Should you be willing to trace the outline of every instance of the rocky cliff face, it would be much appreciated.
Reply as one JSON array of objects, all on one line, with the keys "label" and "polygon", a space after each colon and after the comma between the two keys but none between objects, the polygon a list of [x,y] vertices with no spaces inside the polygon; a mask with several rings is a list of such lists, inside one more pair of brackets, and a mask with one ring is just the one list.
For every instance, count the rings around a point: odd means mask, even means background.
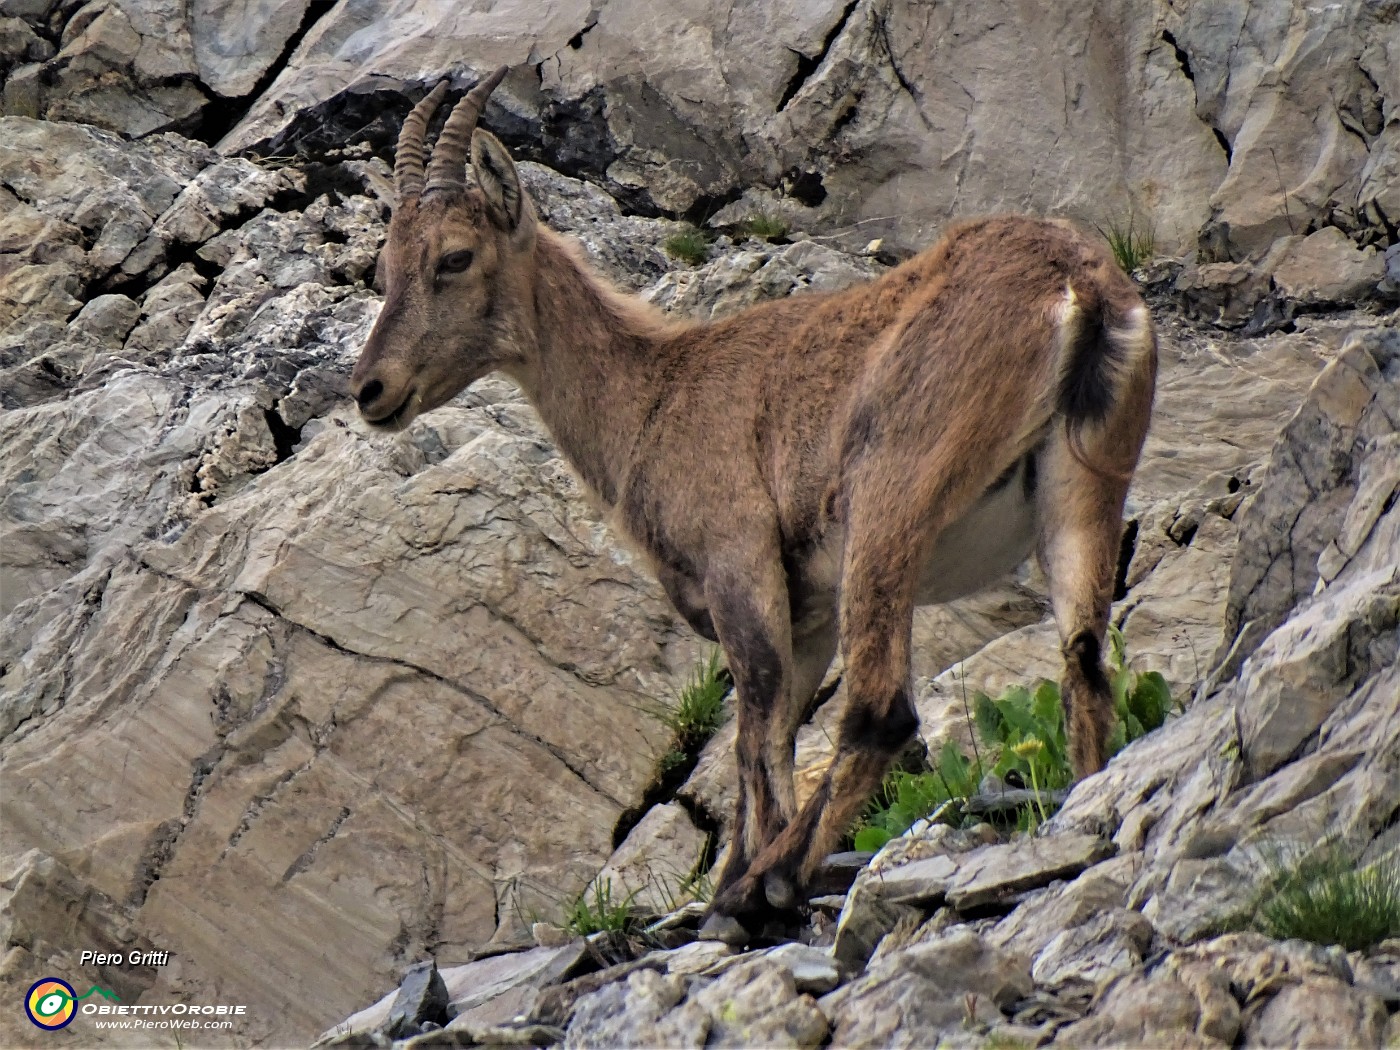
[{"label": "rocky cliff face", "polygon": [[402,93],[451,73],[459,86],[502,63],[517,67],[487,114],[488,125],[567,172],[596,180],[632,207],[651,212],[709,214],[732,202],[781,208],[803,229],[845,229],[854,240],[885,236],[904,247],[921,247],[948,216],[997,209],[1076,212],[1101,223],[1133,211],[1154,221],[1167,248],[1202,247],[1210,261],[1235,261],[1266,249],[1277,237],[1334,225],[1364,242],[1400,217],[1400,142],[1391,111],[1400,92],[1393,10],[1364,0],[1325,5],[1103,0],[1040,11],[1001,1],[966,10],[888,0],[762,0],[658,6],[631,0],[538,4],[504,0],[466,7],[413,0],[265,0],[237,6],[157,0],[5,0],[6,113],[87,122],[132,136],[163,130],[193,131],[229,152],[285,153],[389,136],[407,107]]},{"label": "rocky cliff face", "polygon": [[[1400,172],[1400,29],[1387,6],[1106,3],[1030,17],[1016,4],[962,11],[896,1],[709,6],[366,3],[165,4],[155,0],[0,0],[0,535],[0,981],[16,995],[48,973],[114,988],[125,1002],[244,1001],[250,1014],[218,1044],[305,1043],[433,957],[443,968],[455,1039],[565,1039],[578,1045],[712,1041],[922,1045],[966,1031],[1034,1041],[1125,1042],[1193,1026],[1199,1040],[1299,1042],[1299,1001],[1328,1003],[1374,1043],[1399,1005],[1390,956],[1345,958],[1203,933],[1252,875],[1260,847],[1342,830],[1353,859],[1396,850],[1397,431]],[[485,118],[516,149],[543,219],[579,237],[602,272],[674,312],[715,317],[757,300],[866,279],[956,215],[1009,207],[1156,226],[1160,262],[1141,272],[1164,332],[1158,415],[1131,501],[1116,618],[1140,666],[1157,668],[1196,705],[1075,792],[1041,838],[1007,846],[925,828],[846,894],[837,953],[796,945],[758,956],[690,946],[598,974],[593,953],[570,941],[498,956],[604,869],[616,885],[654,893],[656,871],[689,876],[722,844],[733,785],[731,729],[719,732],[678,786],[657,774],[671,736],[656,714],[701,652],[641,567],[596,517],[518,393],[491,380],[392,439],[363,434],[344,400],[344,378],[379,306],[370,280],[390,201],[386,150],[410,101],[441,75],[463,87],[500,61],[517,65]],[[990,594],[920,616],[918,699],[929,746],[966,731],[963,695],[1053,673],[1055,646],[1036,577],[1026,572]],[[804,777],[821,773],[843,695],[837,672],[799,746]],[[688,217],[722,231],[702,266],[679,264],[662,247]],[[170,950],[166,967],[80,967],[78,951]],[[785,218],[793,243],[744,242],[731,224],[760,212]],[[408,1035],[432,1010],[391,1024],[393,996],[343,1029]],[[0,1042],[28,1046],[33,1028],[6,1015]],[[962,885],[1003,870],[1023,872],[1015,885]]]}]

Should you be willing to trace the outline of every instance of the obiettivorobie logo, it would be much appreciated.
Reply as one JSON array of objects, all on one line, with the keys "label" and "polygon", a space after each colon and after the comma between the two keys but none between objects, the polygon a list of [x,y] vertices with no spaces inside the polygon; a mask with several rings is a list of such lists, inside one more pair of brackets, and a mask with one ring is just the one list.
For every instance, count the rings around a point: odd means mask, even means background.
[{"label": "obiettivorobie logo", "polygon": [[25,1008],[29,1020],[38,1027],[45,1030],[56,1030],[66,1027],[73,1019],[77,1012],[76,1003],[96,993],[109,1001],[119,1001],[119,997],[113,992],[94,985],[79,997],[71,985],[58,978],[46,977],[33,984],[26,995]]}]

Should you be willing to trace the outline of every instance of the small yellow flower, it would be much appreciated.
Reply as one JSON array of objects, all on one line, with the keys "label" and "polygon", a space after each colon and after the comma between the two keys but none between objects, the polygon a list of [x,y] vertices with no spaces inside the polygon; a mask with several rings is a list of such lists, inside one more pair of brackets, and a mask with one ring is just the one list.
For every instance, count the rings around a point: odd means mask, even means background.
[{"label": "small yellow flower", "polygon": [[1044,750],[1044,745],[1039,739],[1031,738],[1013,746],[1012,750],[1019,756],[1023,758],[1029,759],[1037,755]]}]

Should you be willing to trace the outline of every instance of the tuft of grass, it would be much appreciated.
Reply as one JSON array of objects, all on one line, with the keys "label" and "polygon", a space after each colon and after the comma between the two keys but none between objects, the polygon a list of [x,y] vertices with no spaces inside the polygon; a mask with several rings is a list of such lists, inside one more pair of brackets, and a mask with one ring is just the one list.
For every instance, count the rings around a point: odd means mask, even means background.
[{"label": "tuft of grass", "polygon": [[1155,230],[1154,225],[1129,213],[1128,217],[1110,220],[1107,227],[1098,227],[1099,232],[1107,241],[1114,258],[1123,270],[1130,274],[1153,259],[1156,253]]},{"label": "tuft of grass", "polygon": [[614,899],[611,879],[605,879],[600,883],[595,881],[590,889],[586,889],[568,905],[563,925],[565,929],[576,936],[587,936],[597,933],[629,934],[641,924],[633,905],[636,895],[635,890],[619,901]]},{"label": "tuft of grass", "polygon": [[[720,651],[716,647],[692,673],[677,695],[675,706],[662,709],[659,717],[675,736],[675,746],[662,759],[663,764],[670,760],[673,766],[684,760],[685,753],[699,748],[715,733],[724,720],[724,700],[731,686],[729,672],[721,665]],[[672,759],[672,753],[681,753],[680,759]]]},{"label": "tuft of grass", "polygon": [[[907,830],[916,821],[931,815],[955,824],[963,819],[963,803],[976,793],[985,774],[1032,789],[1033,799],[1017,811],[1012,821],[1019,830],[1032,831],[1052,815],[1044,794],[1068,787],[1073,782],[1060,686],[1044,679],[1031,688],[1013,685],[995,699],[979,691],[972,700],[973,739],[982,741],[970,757],[951,741],[947,741],[932,768],[924,772],[892,771],[853,832],[853,849],[874,851]],[[1161,726],[1173,707],[1169,686],[1158,671],[1138,672],[1129,667],[1123,636],[1110,626],[1107,664],[1118,719],[1109,740],[1110,754],[1116,754],[1126,744]]]},{"label": "tuft of grass", "polygon": [[778,216],[761,211],[750,216],[740,224],[743,231],[747,235],[758,239],[771,241],[785,237],[789,231],[788,223]]},{"label": "tuft of grass", "polygon": [[1318,850],[1287,865],[1275,864],[1256,899],[1239,924],[1276,939],[1300,939],[1323,945],[1338,945],[1349,951],[1363,951],[1389,938],[1400,937],[1400,862],[1393,859],[1358,869],[1335,844],[1325,843]]},{"label": "tuft of grass", "polygon": [[698,266],[706,261],[709,255],[709,242],[704,233],[692,226],[669,237],[663,244],[664,251],[671,257],[692,265]]},{"label": "tuft of grass", "polygon": [[658,762],[658,772],[664,776],[685,763],[688,757],[685,752],[673,746],[662,755]]}]

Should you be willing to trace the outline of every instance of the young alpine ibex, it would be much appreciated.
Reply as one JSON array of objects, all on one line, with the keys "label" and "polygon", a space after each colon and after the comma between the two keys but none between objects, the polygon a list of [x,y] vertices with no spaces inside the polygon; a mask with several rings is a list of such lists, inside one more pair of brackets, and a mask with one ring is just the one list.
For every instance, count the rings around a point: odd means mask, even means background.
[{"label": "young alpine ibex", "polygon": [[[726,653],[737,693],[739,797],[731,847],[707,925],[709,935],[741,941],[768,909],[788,910],[918,727],[911,695],[911,619],[915,604],[947,601],[995,581],[1035,550],[1048,579],[1065,662],[1063,686],[1076,775],[1100,770],[1115,709],[1101,660],[1119,549],[1123,502],[1150,420],[1157,346],[1146,306],[1101,244],[1061,222],[1004,215],[955,225],[936,246],[864,286],[764,303],[713,323],[679,323],[615,291],[590,270],[573,244],[539,224],[505,147],[475,123],[503,68],[481,82],[453,109],[424,172],[424,130],[446,87],[440,83],[404,121],[395,166],[398,199],[380,260],[386,300],[350,379],[363,418],[381,428],[399,429],[494,370],[517,381],[577,473],[643,551],[680,615]],[[823,783],[799,812],[794,797],[794,732],[840,644],[849,696],[834,759]],[[466,182],[468,146],[475,187]]]}]

